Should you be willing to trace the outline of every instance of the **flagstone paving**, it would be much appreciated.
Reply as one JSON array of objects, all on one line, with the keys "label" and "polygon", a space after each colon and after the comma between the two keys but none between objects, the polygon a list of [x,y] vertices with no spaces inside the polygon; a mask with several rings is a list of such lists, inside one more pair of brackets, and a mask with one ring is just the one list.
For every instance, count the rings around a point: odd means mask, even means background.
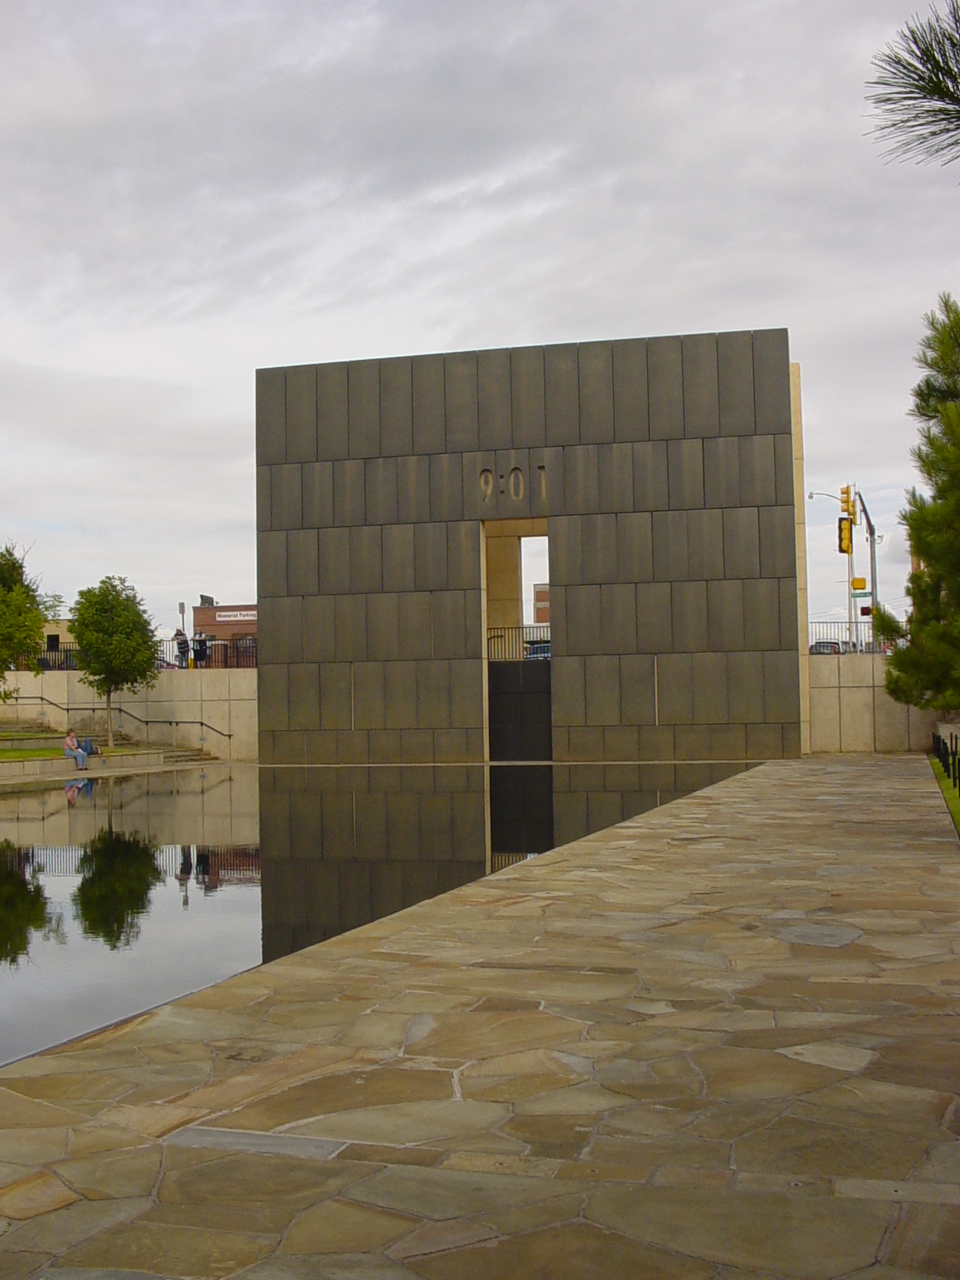
[{"label": "flagstone paving", "polygon": [[925,758],[845,757],[769,764],[654,812],[76,1042],[0,1070],[0,1280],[162,1276],[303,1280],[309,1277],[469,1280],[636,1276],[712,1280],[849,1277],[883,1280],[960,1275],[960,845]]}]

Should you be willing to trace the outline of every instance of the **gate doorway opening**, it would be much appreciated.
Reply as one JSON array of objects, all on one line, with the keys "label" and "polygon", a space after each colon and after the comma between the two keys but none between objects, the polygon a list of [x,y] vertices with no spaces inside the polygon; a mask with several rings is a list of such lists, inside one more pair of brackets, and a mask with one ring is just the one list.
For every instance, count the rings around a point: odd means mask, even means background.
[{"label": "gate doorway opening", "polygon": [[487,628],[486,683],[490,778],[491,865],[501,866],[553,847],[552,726],[550,663],[549,580],[546,519],[486,522],[483,526]]}]

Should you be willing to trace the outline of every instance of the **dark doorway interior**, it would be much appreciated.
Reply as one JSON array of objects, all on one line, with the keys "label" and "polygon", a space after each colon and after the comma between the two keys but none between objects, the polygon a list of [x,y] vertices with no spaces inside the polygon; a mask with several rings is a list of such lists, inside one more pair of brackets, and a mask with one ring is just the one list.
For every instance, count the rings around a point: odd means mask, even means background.
[{"label": "dark doorway interior", "polygon": [[526,855],[544,852],[553,847],[553,771],[551,765],[490,765],[491,851],[493,855]]},{"label": "dark doorway interior", "polygon": [[552,756],[550,660],[491,661],[488,665],[489,699],[490,761],[550,761]]},{"label": "dark doorway interior", "polygon": [[[542,852],[554,846],[552,765],[521,763],[552,760],[550,660],[529,660],[490,662],[488,668],[489,686],[491,854],[523,855]],[[510,764],[494,764],[506,760]]]}]

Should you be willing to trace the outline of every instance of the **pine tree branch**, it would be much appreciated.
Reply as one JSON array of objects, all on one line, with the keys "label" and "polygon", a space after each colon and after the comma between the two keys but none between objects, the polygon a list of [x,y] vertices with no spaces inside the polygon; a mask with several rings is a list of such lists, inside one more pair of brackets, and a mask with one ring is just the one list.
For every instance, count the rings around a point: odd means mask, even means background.
[{"label": "pine tree branch", "polygon": [[914,18],[908,21],[896,40],[875,56],[873,62],[878,74],[876,79],[868,83],[868,97],[879,117],[874,129],[889,156],[926,162],[938,160],[944,165],[960,158],[960,0],[948,0],[946,14],[942,15],[935,7],[929,19]]}]

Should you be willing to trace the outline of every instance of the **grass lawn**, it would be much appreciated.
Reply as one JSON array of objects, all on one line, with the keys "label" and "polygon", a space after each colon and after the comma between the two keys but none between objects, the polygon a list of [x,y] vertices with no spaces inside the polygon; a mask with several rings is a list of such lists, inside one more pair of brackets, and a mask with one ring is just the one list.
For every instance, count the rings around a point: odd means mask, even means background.
[{"label": "grass lawn", "polygon": [[0,731],[0,742],[11,739],[30,738],[40,738],[49,737],[51,741],[61,740],[64,735],[56,731],[50,731],[27,728],[20,728],[20,729]]},{"label": "grass lawn", "polygon": [[11,748],[4,748],[0,745],[0,760],[4,761],[13,760],[19,760],[55,758],[63,754],[62,748],[50,747],[25,749]]},{"label": "grass lawn", "polygon": [[954,789],[945,772],[939,762],[934,756],[930,754],[929,759],[934,773],[942,792],[949,811],[959,836],[960,834],[960,794]]}]

